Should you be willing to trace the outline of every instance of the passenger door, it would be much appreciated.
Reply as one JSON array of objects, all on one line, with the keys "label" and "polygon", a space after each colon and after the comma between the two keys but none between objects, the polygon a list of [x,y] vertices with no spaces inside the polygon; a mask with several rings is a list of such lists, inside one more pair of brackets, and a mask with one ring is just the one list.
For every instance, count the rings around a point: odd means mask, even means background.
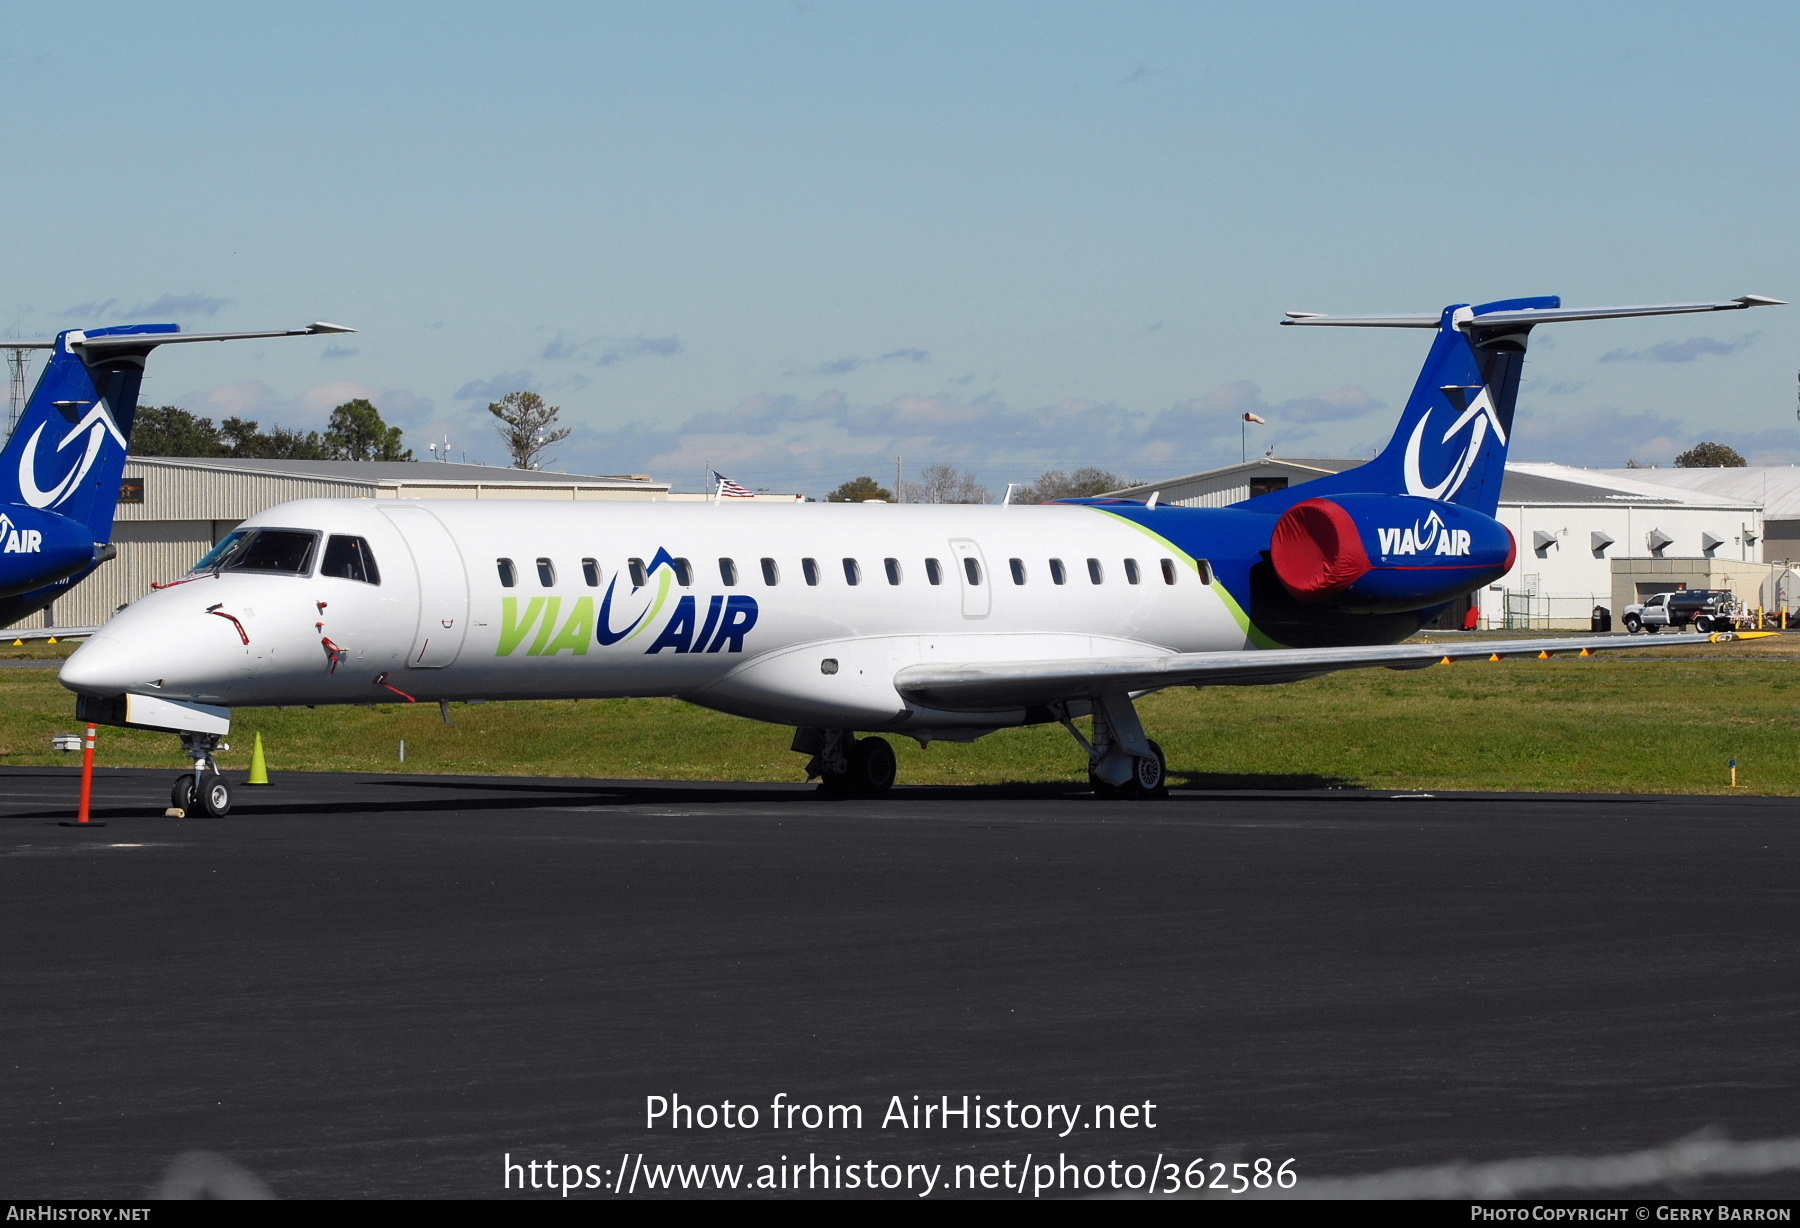
[{"label": "passenger door", "polygon": [[970,539],[952,539],[949,544],[955,561],[957,577],[961,585],[962,613],[967,618],[986,618],[991,611],[991,579],[979,546]]},{"label": "passenger door", "polygon": [[405,541],[418,577],[419,606],[414,638],[407,662],[409,668],[428,669],[450,666],[458,657],[466,632],[469,604],[467,576],[459,550],[442,521],[422,507],[381,507]]}]

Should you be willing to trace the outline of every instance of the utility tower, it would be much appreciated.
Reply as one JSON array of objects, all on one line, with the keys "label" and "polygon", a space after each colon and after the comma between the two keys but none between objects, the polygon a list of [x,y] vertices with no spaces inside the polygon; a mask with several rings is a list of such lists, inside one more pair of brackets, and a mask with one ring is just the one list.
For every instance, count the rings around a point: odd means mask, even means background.
[{"label": "utility tower", "polygon": [[28,398],[27,376],[29,364],[29,351],[22,348],[12,348],[7,351],[10,382],[7,439],[11,436]]}]

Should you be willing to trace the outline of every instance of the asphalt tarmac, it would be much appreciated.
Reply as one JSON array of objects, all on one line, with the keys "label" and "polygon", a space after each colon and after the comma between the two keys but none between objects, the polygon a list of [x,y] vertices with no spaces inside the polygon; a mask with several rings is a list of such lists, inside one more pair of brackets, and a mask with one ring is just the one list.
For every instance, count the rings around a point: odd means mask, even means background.
[{"label": "asphalt tarmac", "polygon": [[[1,769],[0,1198],[140,1197],[188,1150],[226,1155],[283,1196],[501,1196],[511,1161],[589,1165],[601,1198],[660,1163],[832,1163],[989,1165],[1062,1155],[1083,1162],[1293,1161],[1302,1180],[1451,1162],[1631,1152],[1711,1129],[1741,1140],[1800,1136],[1800,803],[1770,798],[1416,797],[1342,792],[1182,794],[1162,803],[1100,802],[1063,787],[901,789],[882,801],[822,801],[799,787],[281,773],[224,820],[162,818],[172,772],[101,771],[93,832],[60,828],[77,795],[72,769]],[[1015,1108],[1013,1129],[882,1127],[887,1110],[968,1097]],[[646,1127],[647,1097],[677,1095],[688,1105],[757,1105],[756,1129]],[[863,1128],[770,1128],[777,1093],[787,1104],[861,1106]],[[1794,1196],[1791,1174],[1692,1182],[1677,1194]],[[1025,1128],[1025,1106],[1081,1106],[1077,1129]],[[1132,1125],[1093,1129],[1093,1106],[1145,1105]]]}]

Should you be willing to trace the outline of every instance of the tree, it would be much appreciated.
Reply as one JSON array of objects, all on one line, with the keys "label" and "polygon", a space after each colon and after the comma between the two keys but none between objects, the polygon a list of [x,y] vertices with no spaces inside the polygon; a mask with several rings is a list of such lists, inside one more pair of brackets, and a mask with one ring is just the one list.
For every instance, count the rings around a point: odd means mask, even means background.
[{"label": "tree", "polygon": [[130,438],[131,450],[135,455],[157,457],[216,457],[228,454],[221,442],[219,430],[210,419],[200,417],[177,406],[142,406],[137,410]]},{"label": "tree", "polygon": [[1710,442],[1701,442],[1676,457],[1674,462],[1677,467],[1688,468],[1726,468],[1747,467],[1747,461],[1738,451],[1727,445]]},{"label": "tree", "polygon": [[[255,459],[328,459],[338,455],[318,431],[303,432],[278,425],[263,433],[257,421],[231,417],[218,424],[176,406],[140,407],[135,418],[130,440],[132,453],[141,456],[180,456]],[[409,451],[397,457],[383,456],[374,459],[411,459]],[[397,446],[400,432],[389,432]]]},{"label": "tree", "polygon": [[870,476],[865,475],[846,481],[826,496],[826,502],[862,502],[872,500],[894,502],[893,493],[881,486]]},{"label": "tree", "polygon": [[501,421],[497,429],[512,459],[513,466],[520,469],[540,469],[555,458],[545,458],[543,453],[572,434],[571,428],[556,428],[561,406],[547,406],[539,394],[528,391],[515,391],[490,404],[489,412]]},{"label": "tree", "polygon": [[973,474],[964,472],[949,464],[939,463],[924,467],[920,474],[921,481],[905,483],[906,500],[910,503],[959,504],[977,504],[991,501],[991,492],[977,480]]},{"label": "tree", "polygon": [[316,460],[333,458],[324,437],[317,431],[303,433],[289,428],[276,426],[266,433],[260,431],[258,421],[235,418],[226,418],[217,430],[226,456],[247,459],[295,459]]},{"label": "tree", "polygon": [[1012,502],[1017,503],[1043,503],[1063,499],[1092,497],[1135,484],[1111,472],[1093,467],[1084,467],[1071,474],[1060,470],[1049,470],[1040,475],[1033,483],[1015,491]]},{"label": "tree", "polygon": [[387,426],[374,404],[361,398],[338,405],[332,412],[322,442],[330,459],[361,461],[409,461],[413,459],[412,451],[403,447],[401,428]]}]

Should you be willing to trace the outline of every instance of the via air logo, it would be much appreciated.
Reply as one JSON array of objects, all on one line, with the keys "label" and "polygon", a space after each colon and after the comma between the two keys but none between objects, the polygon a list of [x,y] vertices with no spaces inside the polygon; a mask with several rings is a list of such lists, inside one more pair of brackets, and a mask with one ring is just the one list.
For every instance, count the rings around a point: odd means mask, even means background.
[{"label": "via air logo", "polygon": [[[1428,410],[1418,423],[1408,441],[1403,460],[1403,475],[1408,494],[1436,500],[1452,500],[1470,475],[1481,455],[1490,428],[1501,445],[1506,444],[1506,435],[1487,387],[1449,385],[1440,389],[1461,412],[1436,443],[1445,446],[1467,427],[1470,432],[1460,455],[1440,482],[1431,485],[1424,479],[1421,469],[1421,452],[1426,431],[1436,409]],[[1466,399],[1470,392],[1478,392],[1472,401]]]},{"label": "via air logo", "polygon": [[1437,512],[1433,511],[1423,520],[1405,528],[1377,528],[1380,551],[1384,556],[1431,554],[1457,556],[1465,556],[1470,553],[1471,535],[1470,530],[1453,530],[1446,527]]},{"label": "via air logo", "polygon": [[[18,477],[22,501],[38,509],[53,508],[70,498],[93,467],[108,436],[114,439],[122,451],[128,447],[127,442],[102,398],[94,403],[49,452],[53,459],[79,440],[84,441],[80,454],[59,480],[44,489],[37,485],[39,446],[48,423],[40,423],[29,439],[20,457]],[[57,402],[58,409],[79,407],[79,402]]]},{"label": "via air logo", "polygon": [[0,543],[0,553],[42,553],[42,531],[18,528],[7,514],[0,512]]},{"label": "via air logo", "polygon": [[[669,594],[676,577],[676,560],[660,547],[644,571],[644,584],[631,584],[629,593],[618,593],[620,575],[615,572],[596,610],[594,599],[587,595],[571,601],[567,618],[563,617],[564,597],[502,598],[502,629],[496,655],[509,656],[530,638],[528,656],[554,656],[564,650],[586,656],[590,643],[607,647],[635,640],[661,624],[644,653],[651,656],[668,649],[676,653],[742,653],[744,639],[756,623],[759,611],[755,598],[742,594],[710,596],[704,616],[700,615],[694,595],[681,595],[670,610]],[[637,615],[622,626],[614,626],[630,607],[639,609]]]}]

